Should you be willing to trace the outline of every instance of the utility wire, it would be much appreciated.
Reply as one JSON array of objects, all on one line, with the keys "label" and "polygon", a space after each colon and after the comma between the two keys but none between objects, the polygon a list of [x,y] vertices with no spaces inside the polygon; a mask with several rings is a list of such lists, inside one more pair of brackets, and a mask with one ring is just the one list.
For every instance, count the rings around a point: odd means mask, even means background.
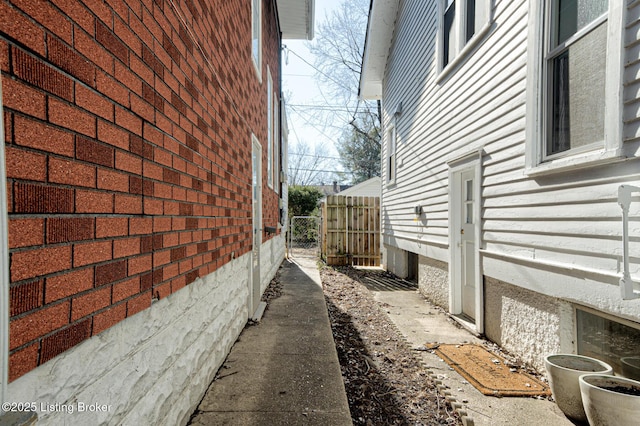
[{"label": "utility wire", "polygon": [[341,160],[341,158],[340,157],[336,157],[319,155],[311,154],[299,153],[289,152],[289,155],[303,156],[321,158],[326,159]]},{"label": "utility wire", "polygon": [[296,56],[309,66],[328,79],[332,81],[339,86],[350,91],[352,89],[344,85],[344,83],[334,79],[333,77],[327,74],[309,62],[301,56],[299,55],[294,51],[287,47],[286,46],[286,50]]},{"label": "utility wire", "polygon": [[[307,110],[303,108],[304,109],[296,109],[298,108],[292,106],[291,111],[297,114],[302,118],[305,119],[304,115],[312,115],[313,117],[313,112]],[[341,116],[339,113],[336,117],[345,124],[348,125],[349,121],[348,117]],[[311,124],[311,120],[307,120],[308,122],[307,124],[315,128],[316,128],[316,130],[320,131],[315,125]],[[339,127],[337,126],[332,126],[335,127]]]},{"label": "utility wire", "polygon": [[329,170],[313,169],[309,169],[295,168],[291,167],[289,168],[294,169],[298,171],[306,171],[317,172],[330,173],[334,173],[343,174],[341,173],[348,174],[353,174],[356,172],[350,171],[345,171]]},{"label": "utility wire", "polygon": [[311,109],[323,111],[330,111],[342,113],[343,112],[349,114],[349,115],[354,114],[367,114],[370,112],[364,111],[354,111],[350,108],[345,106],[332,105],[312,104],[286,104],[289,106],[296,108],[307,109]]},{"label": "utility wire", "polygon": [[[333,142],[336,138],[331,137],[324,132],[324,131],[320,129],[315,125],[309,122],[306,124],[312,127],[322,135],[329,140]],[[299,115],[302,119],[306,120],[306,119],[302,114],[302,113],[294,108],[291,108],[291,111]],[[348,121],[347,121],[343,119],[345,121],[348,125]],[[297,133],[295,137],[298,137]],[[298,140],[300,140],[299,137]]]}]

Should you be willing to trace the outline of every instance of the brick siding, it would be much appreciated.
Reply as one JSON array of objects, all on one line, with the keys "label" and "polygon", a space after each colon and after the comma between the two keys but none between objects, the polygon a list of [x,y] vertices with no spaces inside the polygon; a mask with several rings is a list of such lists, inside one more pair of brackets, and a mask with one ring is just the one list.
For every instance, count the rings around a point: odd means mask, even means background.
[{"label": "brick siding", "polygon": [[[275,227],[278,219],[278,195],[266,186],[267,142],[266,83],[260,83],[251,59],[251,2],[202,0],[111,0],[101,1],[55,0],[35,3],[29,0],[0,0],[0,68],[2,72],[9,221],[10,285],[10,377],[11,381],[94,335],[151,306],[152,300],[166,297],[231,260],[252,250],[251,170],[251,133],[255,134],[263,145],[263,225]],[[279,91],[280,38],[273,0],[263,0],[263,82],[268,64],[274,80],[274,90]]]}]

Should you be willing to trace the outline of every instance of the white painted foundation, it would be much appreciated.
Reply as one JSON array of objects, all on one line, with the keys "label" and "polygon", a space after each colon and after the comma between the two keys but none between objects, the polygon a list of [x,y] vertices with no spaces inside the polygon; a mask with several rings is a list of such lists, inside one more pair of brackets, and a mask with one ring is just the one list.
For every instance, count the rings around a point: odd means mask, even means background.
[{"label": "white painted foundation", "polygon": [[524,361],[535,367],[540,372],[544,371],[544,356],[555,353],[573,353],[573,309],[572,305],[559,299],[547,296],[485,276],[485,333],[487,337]]},{"label": "white painted foundation", "polygon": [[[249,314],[247,308],[250,271],[248,257],[250,253],[228,263],[216,271],[152,305],[147,309],[73,348],[9,384],[7,400],[18,402],[35,402],[38,409],[38,425],[68,425],[72,424],[111,425],[139,425],[144,424],[185,425],[245,325]],[[261,255],[264,260],[261,281],[268,284],[284,257],[284,238],[279,236],[263,244]],[[78,412],[83,403],[86,410],[92,403],[107,410]]]},{"label": "white painted foundation", "polygon": [[396,247],[384,244],[384,248],[385,246],[386,255],[383,259],[383,268],[401,278],[406,278],[408,274],[408,260],[406,251]]},{"label": "white painted foundation", "polygon": [[261,293],[263,293],[276,273],[284,258],[285,254],[285,237],[283,233],[263,243],[261,250],[261,255],[260,259],[261,265]]},{"label": "white painted foundation", "polygon": [[428,300],[434,304],[448,310],[449,306],[449,281],[448,264],[428,257],[419,256],[418,275],[418,282],[419,292]]}]

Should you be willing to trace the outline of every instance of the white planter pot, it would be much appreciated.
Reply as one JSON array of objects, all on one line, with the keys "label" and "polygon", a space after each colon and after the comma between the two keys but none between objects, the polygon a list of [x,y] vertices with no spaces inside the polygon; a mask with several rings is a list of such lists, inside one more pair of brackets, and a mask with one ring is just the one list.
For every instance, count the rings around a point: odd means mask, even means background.
[{"label": "white planter pot", "polygon": [[625,378],[608,375],[596,374],[587,374],[580,376],[579,381],[584,407],[590,426],[628,426],[637,425],[640,420],[640,382]]},{"label": "white planter pot", "polygon": [[634,380],[640,380],[640,357],[625,357],[621,359],[622,371],[622,375],[627,378]]},{"label": "white planter pot", "polygon": [[608,364],[597,359],[579,355],[569,354],[554,354],[545,357],[545,365],[548,375],[549,382],[552,394],[558,406],[567,417],[578,421],[587,422],[587,417],[583,407],[578,377],[586,373],[590,373],[613,374],[613,368]]}]

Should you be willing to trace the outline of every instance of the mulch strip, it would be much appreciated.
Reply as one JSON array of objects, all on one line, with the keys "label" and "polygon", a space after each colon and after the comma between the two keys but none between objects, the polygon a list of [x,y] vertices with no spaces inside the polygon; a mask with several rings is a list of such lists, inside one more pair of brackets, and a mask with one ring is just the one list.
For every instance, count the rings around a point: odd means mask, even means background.
[{"label": "mulch strip", "polygon": [[412,425],[461,425],[462,421],[445,398],[439,394],[437,385],[390,319],[363,284],[372,273],[347,267],[325,267],[320,270],[330,321],[354,426]]},{"label": "mulch strip", "polygon": [[448,344],[443,344],[438,346],[434,352],[482,393],[486,395],[501,397],[532,396],[550,396],[550,391],[547,385],[530,375],[510,367],[505,359],[488,351],[482,346],[471,344],[460,345]]}]

